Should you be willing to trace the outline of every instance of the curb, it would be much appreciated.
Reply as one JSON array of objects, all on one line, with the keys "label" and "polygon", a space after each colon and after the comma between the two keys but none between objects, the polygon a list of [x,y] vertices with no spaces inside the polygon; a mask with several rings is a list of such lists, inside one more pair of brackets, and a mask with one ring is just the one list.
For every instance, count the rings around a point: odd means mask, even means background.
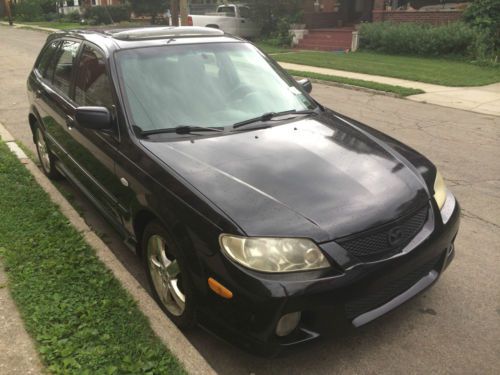
[{"label": "curb", "polygon": [[133,298],[142,312],[148,319],[153,331],[163,343],[178,359],[182,364],[187,372],[194,375],[217,375],[215,371],[175,325],[168,318],[148,293],[120,262],[108,247],[90,228],[79,214],[41,171],[38,167],[23,151],[17,144],[12,136],[0,122],[0,136],[9,148],[24,165],[43,189],[75,228],[81,234],[88,245],[93,248],[98,257]]},{"label": "curb", "polygon": [[312,83],[316,83],[328,86],[336,87],[358,91],[365,92],[377,95],[382,95],[402,99],[407,98],[404,96],[389,92],[377,90],[364,87],[351,85],[343,83],[322,80],[314,78],[295,76],[293,78],[306,78],[312,82]]}]

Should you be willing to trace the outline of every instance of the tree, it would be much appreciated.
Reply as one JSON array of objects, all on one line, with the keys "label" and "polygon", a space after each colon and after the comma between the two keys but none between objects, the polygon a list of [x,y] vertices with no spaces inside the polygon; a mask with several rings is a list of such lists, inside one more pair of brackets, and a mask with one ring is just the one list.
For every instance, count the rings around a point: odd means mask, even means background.
[{"label": "tree", "polygon": [[301,6],[303,2],[302,0],[250,0],[246,2],[251,6],[253,13],[253,18],[262,25],[262,35],[269,35],[278,31],[279,31],[280,25],[299,22],[301,17]]},{"label": "tree", "polygon": [[494,51],[492,52],[498,52],[500,49],[500,0],[474,0],[463,13],[463,20],[478,29],[487,33],[491,39],[490,43],[493,45]]}]

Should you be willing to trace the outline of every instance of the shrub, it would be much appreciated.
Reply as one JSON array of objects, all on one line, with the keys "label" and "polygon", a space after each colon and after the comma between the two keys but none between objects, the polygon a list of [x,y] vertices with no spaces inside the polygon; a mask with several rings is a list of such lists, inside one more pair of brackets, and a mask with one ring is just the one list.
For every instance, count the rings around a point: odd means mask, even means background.
[{"label": "shrub", "polygon": [[129,21],[130,19],[130,15],[131,11],[129,6],[125,5],[117,5],[113,6],[108,6],[107,8],[114,22]]},{"label": "shrub", "polygon": [[290,28],[290,21],[286,16],[277,20],[275,30],[269,34],[268,38],[266,38],[264,42],[272,46],[281,47],[290,47],[292,42],[292,37],[289,32]]},{"label": "shrub", "polygon": [[78,11],[74,11],[65,15],[64,18],[66,20],[69,22],[80,22],[81,16],[81,15]]},{"label": "shrub", "polygon": [[19,3],[13,4],[12,8],[12,12],[15,19],[19,21],[38,21],[42,19],[43,11],[39,0],[26,0]]},{"label": "shrub", "polygon": [[59,13],[55,12],[48,12],[50,13],[45,13],[43,16],[44,21],[53,22],[51,21],[56,21],[61,19],[61,15]]},{"label": "shrub", "polygon": [[287,29],[286,34],[282,32],[280,22],[285,21],[289,23],[299,23],[302,17],[301,10],[302,0],[249,0],[244,2],[251,6],[253,20],[259,24],[262,28],[262,35],[269,37],[272,39],[276,39],[276,32],[285,37],[289,35]]},{"label": "shrub", "polygon": [[97,25],[102,24],[110,24],[116,22],[126,21],[130,20],[130,8],[126,5],[118,5],[114,6],[94,6],[86,9],[84,14],[84,18],[91,24]]},{"label": "shrub", "polygon": [[360,29],[360,48],[370,50],[392,54],[401,54],[425,56],[434,56],[453,55],[478,59],[484,59],[491,51],[491,47],[488,43],[488,37],[485,32],[461,22],[456,22],[439,26],[434,26],[426,24],[380,22],[376,23],[364,23]]},{"label": "shrub", "polygon": [[494,52],[498,53],[500,49],[500,0],[476,0],[463,12],[463,18],[466,23],[486,33],[489,40],[487,41],[494,46]]}]

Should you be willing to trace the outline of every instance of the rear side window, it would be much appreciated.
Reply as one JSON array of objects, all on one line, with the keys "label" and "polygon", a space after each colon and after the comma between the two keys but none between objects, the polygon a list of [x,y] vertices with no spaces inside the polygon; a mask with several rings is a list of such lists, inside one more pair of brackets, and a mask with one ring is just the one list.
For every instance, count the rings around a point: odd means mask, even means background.
[{"label": "rear side window", "polygon": [[[59,41],[55,41],[46,46],[46,47],[42,52],[38,61],[37,67],[36,67],[38,71],[41,75],[42,77],[47,78],[50,73],[50,69],[48,69],[50,65],[50,63],[59,44]],[[51,76],[50,79],[52,78]]]},{"label": "rear side window", "polygon": [[88,45],[84,45],[79,61],[77,77],[75,85],[75,99],[76,103],[82,106],[103,106],[110,109],[113,104],[110,84],[106,70],[104,55],[99,50]]},{"label": "rear side window", "polygon": [[64,40],[61,44],[56,56],[57,60],[55,67],[54,75],[53,80],[53,86],[57,88],[62,92],[68,96],[73,72],[74,68],[74,62],[77,56],[78,51],[80,44],[80,42],[73,41],[69,40]]}]

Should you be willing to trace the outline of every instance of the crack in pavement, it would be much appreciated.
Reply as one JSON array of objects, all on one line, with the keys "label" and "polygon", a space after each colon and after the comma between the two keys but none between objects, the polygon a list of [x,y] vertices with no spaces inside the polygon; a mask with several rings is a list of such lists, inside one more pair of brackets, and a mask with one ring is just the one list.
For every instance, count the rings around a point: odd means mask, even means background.
[{"label": "crack in pavement", "polygon": [[461,215],[461,216],[466,218],[471,219],[477,220],[489,225],[493,226],[500,229],[500,225],[490,221],[477,215],[472,213],[466,209],[465,210],[462,206]]}]

